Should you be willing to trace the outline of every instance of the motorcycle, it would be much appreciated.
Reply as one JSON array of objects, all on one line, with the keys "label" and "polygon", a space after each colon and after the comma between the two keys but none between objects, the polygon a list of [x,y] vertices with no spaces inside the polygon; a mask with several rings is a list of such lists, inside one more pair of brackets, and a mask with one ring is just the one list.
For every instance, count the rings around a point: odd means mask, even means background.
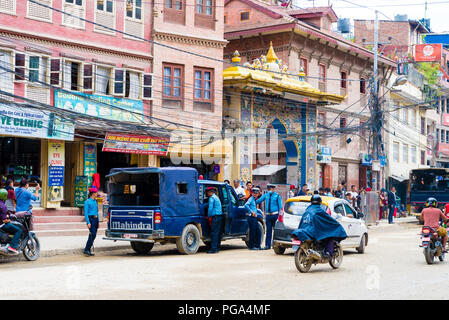
[{"label": "motorcycle", "polygon": [[330,258],[327,257],[324,252],[325,246],[325,241],[320,241],[316,242],[309,240],[302,242],[294,236],[292,239],[293,245],[293,249],[295,252],[294,258],[296,267],[299,272],[304,273],[308,272],[311,268],[312,264],[315,265],[319,263],[329,263],[332,268],[336,269],[340,267],[343,260],[343,251],[342,247],[340,243],[334,240],[334,251],[332,257]]},{"label": "motorcycle", "polygon": [[433,264],[435,257],[438,257],[439,261],[444,261],[445,255],[443,251],[442,241],[442,237],[438,235],[437,230],[434,229],[428,226],[423,226],[421,234],[421,243],[420,247],[423,247],[423,251],[427,264]]},{"label": "motorcycle", "polygon": [[31,231],[32,219],[32,213],[29,211],[25,212],[16,213],[16,215],[12,214],[10,216],[11,223],[19,227],[22,231],[21,237],[19,242],[18,253],[10,253],[7,249],[13,237],[14,236],[0,229],[0,254],[6,256],[16,256],[21,252],[28,261],[34,261],[38,259],[40,254],[40,244],[38,239],[35,233]]}]

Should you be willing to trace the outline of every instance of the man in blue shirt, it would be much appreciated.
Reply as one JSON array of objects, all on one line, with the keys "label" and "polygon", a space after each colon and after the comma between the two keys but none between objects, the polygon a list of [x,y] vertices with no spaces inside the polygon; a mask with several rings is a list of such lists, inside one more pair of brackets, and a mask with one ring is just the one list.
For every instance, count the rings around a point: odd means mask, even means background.
[{"label": "man in blue shirt", "polygon": [[257,218],[257,206],[256,201],[260,195],[260,189],[256,187],[251,189],[252,194],[249,198],[245,204],[245,207],[247,211],[247,215],[249,230],[249,242],[248,244],[249,250],[260,250],[260,243],[259,243],[261,236]]},{"label": "man in blue shirt", "polygon": [[30,210],[31,202],[32,200],[35,201],[38,199],[40,186],[38,183],[36,187],[34,196],[28,189],[29,187],[29,183],[27,179],[23,178],[20,182],[20,187],[15,190],[16,202],[16,212],[19,212],[26,211]]},{"label": "man in blue shirt", "polygon": [[87,226],[89,230],[89,236],[84,251],[84,255],[91,256],[95,255],[91,252],[91,246],[92,248],[96,236],[99,225],[98,212],[98,207],[96,199],[98,192],[97,188],[93,187],[89,189],[89,198],[85,201],[84,208],[84,213]]},{"label": "man in blue shirt", "polygon": [[211,248],[206,253],[218,253],[219,251],[221,241],[223,224],[223,217],[221,201],[215,193],[215,187],[209,187],[206,189],[206,193],[209,198],[208,201],[208,217],[211,218]]},{"label": "man in blue shirt", "polygon": [[276,186],[272,184],[267,184],[268,192],[266,193],[256,201],[256,204],[260,204],[262,202],[266,200],[266,204],[265,206],[266,212],[265,216],[266,224],[266,233],[265,250],[269,250],[271,248],[272,234],[273,228],[278,218],[280,210],[282,209],[282,200],[280,195],[274,191]]}]

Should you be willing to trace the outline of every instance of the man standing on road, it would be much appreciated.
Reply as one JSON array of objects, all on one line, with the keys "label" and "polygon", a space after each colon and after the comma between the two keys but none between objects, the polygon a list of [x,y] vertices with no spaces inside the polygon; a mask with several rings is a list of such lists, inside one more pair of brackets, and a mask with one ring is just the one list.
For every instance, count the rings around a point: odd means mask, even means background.
[{"label": "man standing on road", "polygon": [[390,189],[392,190],[388,192],[388,207],[389,211],[388,218],[388,223],[390,224],[394,224],[393,219],[394,212],[396,205],[396,194],[395,196],[396,190],[394,186]]},{"label": "man standing on road", "polygon": [[274,191],[276,186],[272,184],[267,184],[268,192],[261,197],[256,201],[256,205],[266,200],[266,212],[265,216],[266,224],[266,233],[265,250],[269,250],[271,248],[272,234],[273,228],[278,218],[280,210],[282,209],[282,199],[280,195]]},{"label": "man standing on road", "polygon": [[245,198],[246,196],[246,194],[244,189],[240,184],[240,180],[238,179],[234,179],[233,184],[234,182],[234,190],[236,193],[238,197],[242,194]]},{"label": "man standing on road", "polygon": [[98,191],[96,187],[93,187],[88,190],[89,192],[89,198],[85,201],[84,208],[85,221],[89,230],[89,234],[87,242],[83,253],[87,256],[94,256],[94,253],[91,252],[91,247],[93,246],[95,238],[96,238],[97,232],[99,226],[98,211],[98,206],[96,198],[97,198]]},{"label": "man standing on road", "polygon": [[303,196],[307,195],[307,194],[309,190],[308,186],[307,184],[303,184],[302,188],[301,189],[297,194],[297,196]]},{"label": "man standing on road", "polygon": [[21,212],[30,210],[32,200],[34,201],[38,199],[40,186],[38,183],[36,187],[34,196],[28,189],[29,189],[29,183],[27,179],[23,178],[20,182],[20,187],[15,190],[16,204],[16,212]]},{"label": "man standing on road", "polygon": [[211,218],[211,248],[206,253],[218,253],[219,251],[221,240],[223,224],[223,217],[221,201],[220,200],[215,193],[215,187],[209,187],[205,190],[209,199],[208,202],[208,217]]},{"label": "man standing on road", "polygon": [[260,240],[261,236],[258,223],[257,216],[257,206],[256,201],[260,194],[260,189],[256,187],[251,190],[252,194],[245,204],[245,207],[247,211],[249,231],[249,242],[248,244],[249,250],[260,250]]}]

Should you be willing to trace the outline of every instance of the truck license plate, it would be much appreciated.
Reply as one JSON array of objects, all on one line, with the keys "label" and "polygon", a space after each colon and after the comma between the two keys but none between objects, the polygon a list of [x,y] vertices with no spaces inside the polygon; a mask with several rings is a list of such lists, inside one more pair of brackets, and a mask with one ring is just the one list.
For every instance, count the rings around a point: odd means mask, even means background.
[{"label": "truck license plate", "polygon": [[124,233],[123,238],[129,239],[130,238],[137,238],[137,234],[125,234]]}]

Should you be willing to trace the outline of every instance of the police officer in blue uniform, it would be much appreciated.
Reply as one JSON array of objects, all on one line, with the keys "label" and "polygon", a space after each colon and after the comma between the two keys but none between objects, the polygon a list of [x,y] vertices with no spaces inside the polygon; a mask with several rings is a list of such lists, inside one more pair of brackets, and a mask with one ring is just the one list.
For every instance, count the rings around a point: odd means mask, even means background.
[{"label": "police officer in blue uniform", "polygon": [[251,189],[252,194],[249,198],[245,204],[245,208],[247,209],[247,215],[249,230],[249,242],[248,244],[249,250],[261,250],[260,245],[260,241],[261,235],[258,223],[257,216],[257,206],[256,201],[260,195],[260,190],[257,186]]},{"label": "police officer in blue uniform", "polygon": [[273,229],[276,222],[278,218],[280,210],[282,209],[282,199],[280,195],[274,191],[276,186],[273,184],[268,184],[267,186],[268,192],[266,193],[256,201],[256,205],[266,200],[266,207],[265,205],[266,212],[265,216],[266,224],[266,233],[265,250],[269,250],[271,248],[272,234]]},{"label": "police officer in blue uniform", "polygon": [[215,193],[215,188],[210,187],[206,189],[207,196],[209,197],[208,202],[208,217],[211,218],[211,248],[206,253],[218,253],[219,251],[221,241],[223,224],[223,217],[221,201]]}]

